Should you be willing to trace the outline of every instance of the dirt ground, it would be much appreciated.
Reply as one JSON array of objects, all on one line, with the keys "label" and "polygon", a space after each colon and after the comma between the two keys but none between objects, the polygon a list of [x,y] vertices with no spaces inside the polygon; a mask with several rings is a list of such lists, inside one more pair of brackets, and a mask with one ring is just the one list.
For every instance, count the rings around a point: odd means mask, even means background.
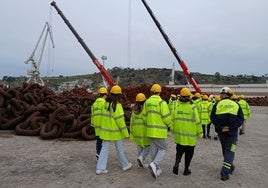
[{"label": "dirt ground", "polygon": [[[212,139],[199,139],[191,165],[192,174],[188,176],[183,176],[182,173],[184,165],[182,161],[178,176],[172,173],[172,168],[175,158],[175,145],[173,141],[173,137],[170,133],[168,140],[169,150],[165,160],[161,165],[163,173],[160,177],[155,180],[150,174],[149,169],[141,169],[137,168],[136,157],[136,148],[135,144],[127,139],[123,142],[128,160],[133,163],[133,168],[127,172],[123,172],[120,167],[117,158],[114,145],[111,145],[109,159],[107,168],[109,173],[105,175],[96,175],[95,141],[83,141],[67,139],[46,140],[42,140],[38,137],[17,136],[11,131],[0,131],[0,187],[7,188],[11,187],[30,188],[42,187],[55,188],[62,187],[66,188],[71,187],[107,187],[111,188],[158,187],[182,187],[195,188],[199,187],[214,188],[233,187],[254,188],[268,188],[268,146],[268,107],[258,107],[252,106],[252,117],[247,123],[246,135],[239,136],[239,141],[235,158],[236,169],[228,181],[220,181],[220,170],[222,162],[220,143]],[[148,156],[148,163],[150,159]]]}]

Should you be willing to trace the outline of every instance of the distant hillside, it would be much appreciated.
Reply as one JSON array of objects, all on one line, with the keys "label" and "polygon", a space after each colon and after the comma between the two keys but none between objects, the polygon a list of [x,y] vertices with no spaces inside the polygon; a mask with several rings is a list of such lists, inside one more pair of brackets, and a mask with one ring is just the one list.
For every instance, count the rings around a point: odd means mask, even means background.
[{"label": "distant hillside", "polygon": [[[159,69],[155,68],[141,69],[134,69],[128,68],[124,69],[116,67],[108,71],[115,80],[119,75],[119,85],[123,87],[130,85],[138,86],[144,84],[149,84],[158,83],[161,85],[168,85],[170,78],[171,73],[171,69]],[[213,75],[210,75],[198,73],[192,73],[193,78],[195,79],[198,84],[227,84],[229,85],[234,84],[255,84],[266,83],[267,77],[259,77],[252,75],[224,76],[217,72]],[[187,81],[182,71],[175,71],[175,84],[187,84]],[[101,83],[101,77],[99,73],[94,73],[96,74],[88,75],[88,78],[92,79],[94,83]]]},{"label": "distant hillside", "polygon": [[[135,86],[139,86],[145,84],[150,85],[154,83],[158,83],[161,85],[168,85],[170,78],[171,73],[171,69],[162,69],[152,68],[142,69],[122,68],[116,67],[112,69],[108,69],[108,71],[114,79],[114,80],[118,80],[121,87],[125,87],[131,85]],[[267,82],[268,77],[262,76],[260,77],[252,75],[241,75],[235,76],[231,75],[227,76],[223,76],[218,72],[213,75],[210,75],[198,73],[192,73],[193,78],[195,79],[198,84],[226,84],[230,85],[235,84],[262,84]],[[43,79],[49,86],[57,88],[62,82],[68,82],[78,80],[91,80],[92,82],[91,87],[94,89],[98,88],[102,82],[102,78],[100,73],[95,73],[86,75],[64,76],[43,78]],[[4,76],[2,82],[15,86],[20,85],[28,79],[25,77],[19,77],[19,78]],[[187,84],[187,81],[182,71],[175,71],[175,84]]]}]

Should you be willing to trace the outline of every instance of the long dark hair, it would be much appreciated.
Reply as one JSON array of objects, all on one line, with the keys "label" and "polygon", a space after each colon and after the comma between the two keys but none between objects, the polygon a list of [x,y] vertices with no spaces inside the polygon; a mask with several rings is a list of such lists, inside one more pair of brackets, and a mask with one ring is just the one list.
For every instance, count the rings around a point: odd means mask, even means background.
[{"label": "long dark hair", "polygon": [[189,98],[191,97],[185,96],[180,96],[179,99],[179,101],[184,102],[191,102],[189,103],[193,104],[193,101]]},{"label": "long dark hair", "polygon": [[108,112],[111,106],[114,112],[116,109],[117,102],[118,103],[120,103],[121,95],[122,94],[111,94],[107,96],[106,101],[109,102],[108,109],[107,108]]},{"label": "long dark hair", "polygon": [[144,104],[145,101],[141,101],[143,102],[136,102],[134,106],[133,107],[133,112],[136,114],[138,114],[142,111]]}]

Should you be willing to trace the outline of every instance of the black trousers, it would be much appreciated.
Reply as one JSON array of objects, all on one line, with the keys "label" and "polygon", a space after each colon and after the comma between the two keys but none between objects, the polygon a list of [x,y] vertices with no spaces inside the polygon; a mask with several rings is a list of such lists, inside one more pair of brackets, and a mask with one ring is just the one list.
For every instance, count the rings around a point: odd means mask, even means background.
[{"label": "black trousers", "polygon": [[195,146],[185,146],[178,144],[176,146],[176,156],[175,167],[179,168],[178,167],[180,162],[181,162],[181,157],[182,159],[183,154],[185,154],[185,170],[189,169],[190,164],[193,156],[194,154],[194,150]]},{"label": "black trousers", "polygon": [[203,133],[204,138],[205,137],[210,135],[210,130],[211,122],[210,124],[204,125],[202,125]]},{"label": "black trousers", "polygon": [[102,146],[102,139],[98,136],[96,136],[96,152],[99,156]]}]

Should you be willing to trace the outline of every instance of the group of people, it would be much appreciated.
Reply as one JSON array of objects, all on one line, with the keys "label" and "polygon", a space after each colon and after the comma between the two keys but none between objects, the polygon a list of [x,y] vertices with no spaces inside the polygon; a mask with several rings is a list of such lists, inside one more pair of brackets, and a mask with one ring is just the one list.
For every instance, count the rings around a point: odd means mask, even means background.
[{"label": "group of people", "polygon": [[[96,158],[97,156],[96,174],[108,174],[107,165],[110,143],[114,142],[116,150],[122,170],[126,171],[132,168],[132,164],[126,158],[123,146],[123,139],[128,137],[137,144],[137,163],[139,168],[149,168],[151,174],[155,179],[161,175],[162,171],[160,166],[166,156],[168,149],[168,145],[166,141],[168,134],[168,130],[172,132],[174,141],[176,145],[176,154],[173,169],[173,173],[178,175],[180,162],[183,155],[185,155],[183,176],[191,175],[190,164],[194,154],[194,150],[197,142],[197,138],[210,138],[209,129],[211,124],[215,125],[215,130],[221,143],[224,160],[221,171],[221,179],[225,180],[229,179],[229,174],[233,173],[234,167],[233,163],[238,131],[239,127],[243,124],[245,116],[239,103],[231,99],[234,94],[230,88],[226,87],[222,88],[220,92],[220,100],[210,103],[208,95],[203,95],[202,100],[198,95],[194,96],[188,88],[182,88],[178,96],[172,95],[168,103],[160,97],[163,88],[158,84],[153,84],[150,90],[151,94],[148,98],[141,92],[136,95],[135,103],[132,109],[129,130],[126,125],[124,118],[124,112],[120,100],[122,93],[120,86],[116,85],[111,88],[109,94],[106,88],[100,88],[98,92],[99,96],[91,107],[91,124],[95,129],[95,133],[97,138],[96,147]],[[151,158],[151,162],[146,165],[145,160],[150,153]]]}]

